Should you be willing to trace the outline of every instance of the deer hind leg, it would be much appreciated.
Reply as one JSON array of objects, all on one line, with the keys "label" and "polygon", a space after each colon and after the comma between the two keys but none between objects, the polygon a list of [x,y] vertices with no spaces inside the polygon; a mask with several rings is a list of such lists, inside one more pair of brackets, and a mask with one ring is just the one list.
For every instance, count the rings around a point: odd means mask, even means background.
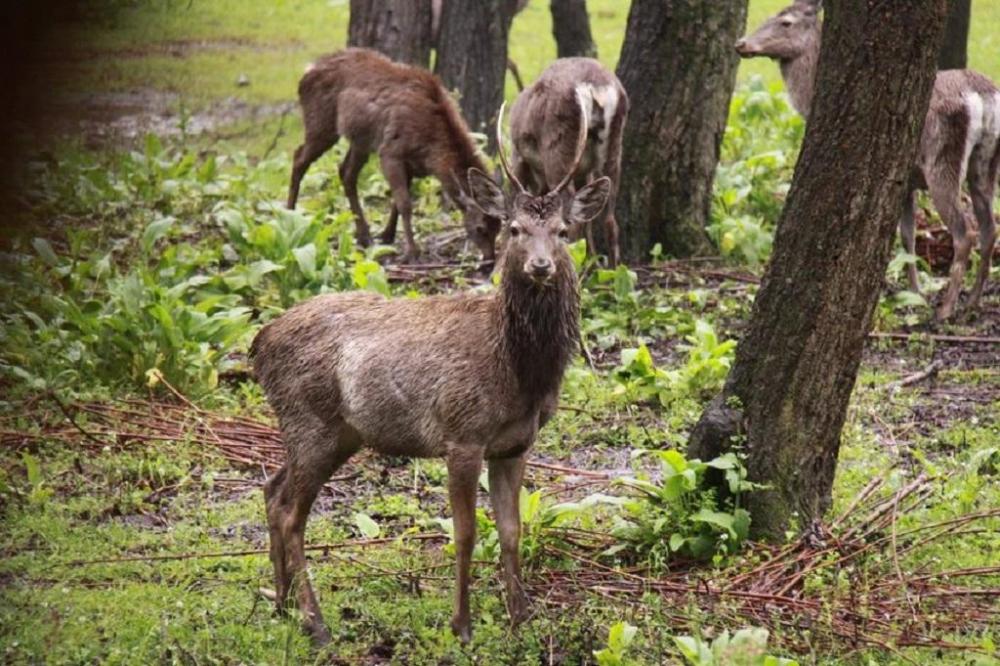
[{"label": "deer hind leg", "polygon": [[[900,223],[900,234],[906,252],[915,256],[915,211],[914,190],[909,189],[904,197],[902,205],[902,213]],[[915,263],[910,263],[907,268],[910,290],[915,293],[920,293],[917,268]]]},{"label": "deer hind leg", "polygon": [[519,550],[521,531],[521,521],[519,507],[519,499],[525,465],[524,456],[513,458],[489,460],[488,467],[490,496],[499,533],[506,591],[507,608],[512,626],[516,626],[528,618],[530,614],[530,602],[522,583],[520,567]]},{"label": "deer hind leg", "polygon": [[463,642],[468,642],[471,638],[471,622],[469,592],[472,553],[474,548],[476,531],[476,497],[479,476],[482,465],[483,453],[481,449],[456,447],[449,451],[447,458],[449,497],[452,510],[457,562],[456,573],[455,609],[451,625],[452,631]]},{"label": "deer hind leg", "polygon": [[970,162],[969,175],[968,180],[974,212],[979,228],[980,254],[980,265],[969,303],[970,307],[977,307],[984,288],[989,276],[996,237],[996,223],[992,208],[1000,163],[1000,145],[997,145],[993,160],[978,159],[975,154]]},{"label": "deer hind leg", "polygon": [[336,134],[326,138],[315,135],[311,136],[307,133],[305,142],[295,150],[288,197],[286,206],[290,210],[294,210],[298,199],[301,181],[310,166],[314,162],[335,144],[340,137]]},{"label": "deer hind leg", "polygon": [[270,559],[273,565],[275,573],[275,595],[276,609],[279,614],[284,614],[290,582],[287,572],[284,541],[280,527],[281,517],[285,509],[284,505],[286,492],[284,488],[288,475],[288,467],[287,462],[272,476],[267,480],[264,486],[265,506],[269,529],[270,541]]},{"label": "deer hind leg", "polygon": [[368,153],[352,144],[339,168],[339,173],[345,194],[348,199],[352,212],[355,216],[356,230],[356,242],[363,246],[368,246],[371,242],[369,226],[365,218],[358,195],[357,184],[360,173],[368,157]]},{"label": "deer hind leg", "polygon": [[390,187],[394,207],[402,218],[405,238],[405,247],[404,262],[414,262],[421,252],[415,241],[412,225],[412,203],[410,195],[410,179],[405,164],[400,160],[391,156],[381,155],[381,162],[382,171]]},{"label": "deer hind leg", "polygon": [[329,642],[330,635],[324,623],[321,611],[308,577],[304,545],[305,526],[310,510],[320,489],[330,477],[360,446],[360,440],[353,430],[342,424],[332,427],[319,421],[317,417],[307,417],[293,428],[284,428],[282,432],[290,452],[288,462],[266,487],[268,524],[271,534],[271,551],[276,573],[276,601],[279,605],[279,611],[284,610],[289,592],[294,591],[297,604],[302,616],[303,627],[319,645]]},{"label": "deer hind leg", "polygon": [[960,188],[958,179],[949,178],[928,179],[930,194],[938,212],[948,228],[952,237],[954,256],[950,267],[948,284],[944,296],[937,312],[937,320],[949,319],[954,312],[961,289],[973,243],[964,214],[960,205]]}]

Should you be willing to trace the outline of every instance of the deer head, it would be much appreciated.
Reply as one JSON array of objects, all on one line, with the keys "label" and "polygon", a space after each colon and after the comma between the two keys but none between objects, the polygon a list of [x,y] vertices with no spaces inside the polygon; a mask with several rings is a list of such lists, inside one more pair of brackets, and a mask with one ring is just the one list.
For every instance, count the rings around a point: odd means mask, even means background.
[{"label": "deer head", "polygon": [[783,61],[794,60],[804,54],[813,43],[819,26],[819,13],[823,0],[799,0],[767,20],[752,34],[739,40],[734,47],[742,58],[765,57]]},{"label": "deer head", "polygon": [[503,147],[502,124],[504,106],[501,106],[497,126],[498,153],[505,176],[518,190],[509,198],[487,174],[474,168],[468,170],[470,196],[484,215],[502,220],[501,240],[505,275],[511,272],[518,278],[543,286],[547,284],[562,270],[572,271],[572,263],[566,247],[573,227],[587,223],[601,212],[610,194],[611,181],[603,176],[572,194],[567,188],[585,150],[587,132],[586,111],[581,105],[581,122],[574,160],[562,181],[547,194],[534,195],[527,191],[510,169]]}]

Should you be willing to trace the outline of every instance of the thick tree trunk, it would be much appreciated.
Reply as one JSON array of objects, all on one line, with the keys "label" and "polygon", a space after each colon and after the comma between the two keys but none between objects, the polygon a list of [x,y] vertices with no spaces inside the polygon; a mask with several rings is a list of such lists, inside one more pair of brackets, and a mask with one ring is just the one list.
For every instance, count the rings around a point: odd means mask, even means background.
[{"label": "thick tree trunk", "polygon": [[709,214],[712,185],[739,60],[733,46],[745,28],[747,1],[707,2],[700,0],[633,0],[617,72],[631,100],[630,116],[623,138],[622,178],[616,214],[622,227],[622,254],[630,260],[644,260],[656,242],[670,255],[687,256],[709,252],[711,247],[704,228]]},{"label": "thick tree trunk", "polygon": [[435,69],[447,88],[459,91],[462,112],[472,131],[485,133],[488,138],[491,151],[495,143],[493,127],[504,95],[505,72],[507,65],[507,44],[510,25],[517,6],[516,0],[477,0],[473,1],[447,1],[443,3]]},{"label": "thick tree trunk", "polygon": [[692,434],[690,454],[710,458],[738,442],[745,450],[750,479],[772,486],[747,497],[756,536],[780,538],[798,513],[798,527],[805,528],[829,509],[842,427],[889,258],[904,192],[914,160],[932,86],[947,0],[827,0],[816,93],[801,153],[776,234],[773,254],[723,393],[710,404]]},{"label": "thick tree trunk", "polygon": [[970,23],[972,0],[949,0],[948,16],[945,26],[944,40],[940,52],[938,62],[938,69],[963,69],[967,67],[967,46]]},{"label": "thick tree trunk", "polygon": [[551,0],[550,7],[553,25],[553,33],[557,46],[557,57],[584,57],[597,58],[597,49],[591,34],[589,18],[586,7],[586,0]]},{"label": "thick tree trunk", "polygon": [[348,39],[348,45],[371,48],[379,51],[396,61],[423,67],[429,67],[432,42],[431,29],[432,13],[430,0],[351,0]]}]

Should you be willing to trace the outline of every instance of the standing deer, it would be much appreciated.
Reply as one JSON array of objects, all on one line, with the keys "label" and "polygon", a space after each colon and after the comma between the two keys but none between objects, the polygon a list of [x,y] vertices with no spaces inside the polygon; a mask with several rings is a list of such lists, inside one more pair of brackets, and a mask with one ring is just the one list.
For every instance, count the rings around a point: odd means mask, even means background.
[{"label": "standing deer", "polygon": [[[508,611],[515,626],[529,615],[529,603],[521,582],[518,550],[521,530],[518,501],[527,452],[555,409],[563,373],[579,341],[579,295],[573,265],[566,246],[568,228],[594,218],[604,207],[612,185],[603,177],[572,194],[560,188],[539,196],[519,193],[508,202],[500,188],[483,172],[473,167],[467,171],[470,195],[482,212],[505,221],[499,286],[496,292],[388,300],[374,294],[355,292],[318,296],[296,306],[260,330],[250,349],[255,373],[277,415],[288,456],[285,464],[264,487],[279,611],[293,588],[307,629],[320,644],[330,639],[307,574],[303,540],[307,516],[318,492],[336,470],[363,446],[388,455],[445,458],[448,470],[448,488],[455,529],[457,584],[452,630],[464,641],[471,637],[469,601],[470,564],[475,538],[475,509],[478,480],[484,459],[488,467],[489,487],[500,538]],[[567,166],[574,169],[584,149],[585,136],[581,132],[576,158]]]},{"label": "standing deer", "polygon": [[[514,149],[512,180],[521,191],[542,194],[565,186],[580,187],[600,177],[608,177],[612,184],[607,206],[600,217],[603,225],[610,259],[613,265],[619,261],[618,227],[614,212],[620,172],[622,133],[629,109],[628,97],[617,77],[593,58],[560,58],[549,66],[533,84],[520,93],[511,109],[511,132]],[[583,158],[575,169],[567,170],[573,161],[580,121],[586,125],[587,141]],[[592,227],[589,223],[582,230],[574,229],[574,235],[585,233],[590,251],[595,251]],[[586,111],[582,121],[577,111],[581,104]]]},{"label": "standing deer", "polygon": [[304,118],[305,142],[295,150],[287,207],[295,208],[301,181],[310,165],[344,136],[352,143],[338,171],[356,221],[357,242],[368,246],[371,236],[357,193],[358,176],[370,153],[376,152],[392,194],[392,210],[381,239],[387,245],[394,241],[398,217],[402,214],[405,237],[405,259],[412,261],[420,254],[412,230],[412,204],[409,189],[412,178],[435,175],[450,198],[463,210],[465,230],[488,262],[495,257],[494,244],[500,222],[484,213],[470,201],[458,178],[472,168],[486,170],[469,135],[469,129],[438,79],[426,70],[394,62],[370,49],[350,48],[321,58],[309,67],[299,83],[299,96]]},{"label": "standing deer", "polygon": [[[954,313],[973,243],[960,202],[961,183],[967,181],[979,230],[981,262],[969,302],[970,307],[977,306],[989,275],[996,236],[996,226],[991,207],[1000,168],[1000,91],[987,77],[970,70],[946,70],[937,75],[921,138],[918,156],[902,206],[900,231],[906,250],[911,254],[915,253],[914,191],[927,188],[935,207],[951,233],[954,250],[947,290],[937,311],[937,319],[947,319]],[[743,58],[763,56],[778,60],[793,106],[803,117],[808,118],[813,96],[816,70],[821,42],[820,0],[799,0],[769,19],[753,34],[738,41],[735,48]],[[909,287],[919,293],[916,266],[908,266]]]}]

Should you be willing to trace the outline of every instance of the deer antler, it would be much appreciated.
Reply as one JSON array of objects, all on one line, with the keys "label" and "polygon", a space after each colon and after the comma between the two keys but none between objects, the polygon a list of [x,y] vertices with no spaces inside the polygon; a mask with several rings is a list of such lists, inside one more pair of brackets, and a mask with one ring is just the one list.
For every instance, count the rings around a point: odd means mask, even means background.
[{"label": "deer antler", "polygon": [[562,181],[551,191],[554,193],[560,191],[571,181],[582,158],[586,145],[588,126],[587,112],[582,100],[577,95],[577,100],[580,107],[580,122],[577,143],[573,161]]},{"label": "deer antler", "polygon": [[524,186],[514,175],[506,158],[504,151],[503,144],[502,123],[506,102],[505,100],[501,106],[498,115],[496,133],[498,155],[501,163],[502,168],[508,179],[517,186],[520,192],[526,194],[528,193]]}]

